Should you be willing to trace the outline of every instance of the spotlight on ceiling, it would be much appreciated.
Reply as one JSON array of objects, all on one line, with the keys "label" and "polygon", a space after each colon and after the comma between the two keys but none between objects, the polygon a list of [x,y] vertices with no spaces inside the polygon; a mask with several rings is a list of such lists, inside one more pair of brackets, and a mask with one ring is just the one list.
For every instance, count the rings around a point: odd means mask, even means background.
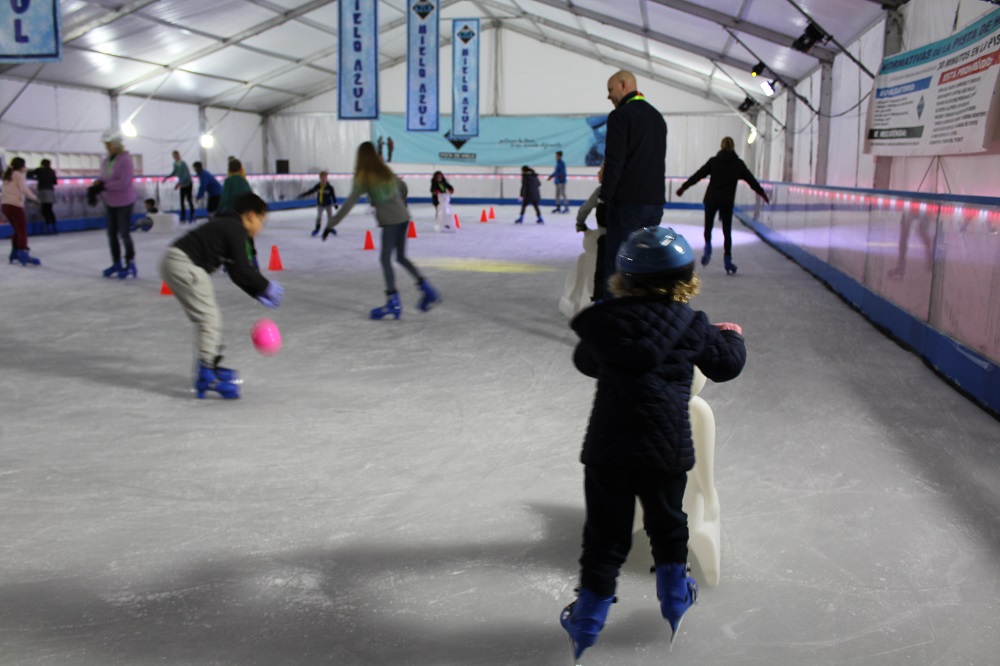
[{"label": "spotlight on ceiling", "polygon": [[122,124],[120,128],[124,136],[129,138],[133,138],[137,136],[137,129],[129,119]]},{"label": "spotlight on ceiling", "polygon": [[203,148],[208,149],[212,148],[214,145],[214,137],[210,134],[207,133],[200,136],[200,144]]},{"label": "spotlight on ceiling", "polygon": [[756,127],[753,127],[747,139],[747,144],[752,145],[758,137],[758,133]]},{"label": "spotlight on ceiling", "polygon": [[776,81],[772,81],[762,80],[760,86],[763,92],[767,97],[772,97],[775,93],[775,87]]},{"label": "spotlight on ceiling", "polygon": [[743,102],[739,105],[738,109],[740,112],[744,112],[749,111],[755,104],[756,106],[756,102],[752,97],[747,96]]},{"label": "spotlight on ceiling", "polygon": [[792,48],[802,52],[807,52],[818,42],[827,42],[832,38],[827,33],[814,22],[810,22],[801,36],[792,43]]},{"label": "spotlight on ceiling", "polygon": [[761,61],[754,66],[751,71],[751,76],[754,77],[758,76],[764,72],[766,65]]}]

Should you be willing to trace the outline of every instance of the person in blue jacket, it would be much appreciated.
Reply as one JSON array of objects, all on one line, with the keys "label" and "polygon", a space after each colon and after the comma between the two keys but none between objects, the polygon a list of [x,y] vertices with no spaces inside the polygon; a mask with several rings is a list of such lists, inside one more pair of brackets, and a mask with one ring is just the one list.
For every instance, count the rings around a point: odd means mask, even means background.
[{"label": "person in blue jacket", "polygon": [[566,194],[567,173],[562,151],[555,152],[556,160],[556,165],[554,170],[547,180],[554,180],[555,186],[555,196],[556,208],[551,212],[556,213],[569,213],[568,201]]},{"label": "person in blue jacket", "polygon": [[192,165],[199,180],[199,188],[197,194],[196,199],[200,200],[207,195],[206,209],[210,220],[218,208],[219,203],[222,191],[222,186],[217,180],[213,174],[204,169],[201,161],[196,161]]},{"label": "person in blue jacket", "polygon": [[695,366],[716,383],[736,378],[745,366],[746,350],[741,327],[731,323],[712,324],[704,312],[694,310],[687,302],[698,292],[693,253],[685,238],[670,228],[651,226],[633,232],[616,254],[617,272],[610,278],[608,290],[616,297],[583,310],[570,324],[580,339],[573,356],[578,371],[597,380],[596,394],[580,457],[585,469],[586,520],[583,535],[578,598],[563,610],[560,621],[572,640],[575,658],[594,644],[615,598],[617,576],[630,550],[636,498],[642,502],[644,527],[651,543],[660,611],[675,636],[682,616],[697,598],[697,586],[687,567],[688,525],[682,502],[695,454],[688,408]]}]

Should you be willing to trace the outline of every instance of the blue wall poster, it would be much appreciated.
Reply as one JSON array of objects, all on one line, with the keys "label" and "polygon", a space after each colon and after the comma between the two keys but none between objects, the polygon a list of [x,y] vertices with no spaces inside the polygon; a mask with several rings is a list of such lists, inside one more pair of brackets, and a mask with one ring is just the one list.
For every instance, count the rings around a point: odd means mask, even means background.
[{"label": "blue wall poster", "polygon": [[394,144],[393,162],[413,164],[464,164],[480,166],[503,166],[546,165],[554,162],[554,152],[562,150],[563,158],[568,166],[599,166],[604,160],[607,115],[585,116],[487,116],[480,119],[479,135],[475,137],[455,137],[450,130],[435,132],[406,132],[406,118],[400,114],[383,114],[380,118],[372,123],[372,142],[377,141],[377,137],[392,137]]}]

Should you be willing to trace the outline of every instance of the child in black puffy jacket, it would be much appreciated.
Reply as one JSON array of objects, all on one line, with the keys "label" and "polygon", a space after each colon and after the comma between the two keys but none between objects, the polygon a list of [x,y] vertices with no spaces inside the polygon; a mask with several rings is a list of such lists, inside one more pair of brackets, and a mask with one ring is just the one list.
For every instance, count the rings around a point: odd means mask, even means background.
[{"label": "child in black puffy jacket", "polygon": [[595,642],[614,599],[617,577],[630,549],[636,496],[643,504],[644,528],[651,541],[661,612],[675,635],[682,615],[695,601],[698,586],[687,570],[687,518],[682,507],[688,472],[695,463],[688,408],[695,365],[712,381],[729,381],[740,374],[747,356],[740,326],[731,323],[711,324],[705,313],[692,309],[687,301],[699,291],[694,271],[694,254],[684,237],[667,227],[648,227],[633,232],[616,256],[617,273],[609,280],[609,291],[616,297],[583,310],[570,324],[580,337],[573,359],[580,372],[597,379],[597,391],[581,455],[585,470],[586,517],[578,599],[564,609],[560,621],[572,639],[576,658]]}]

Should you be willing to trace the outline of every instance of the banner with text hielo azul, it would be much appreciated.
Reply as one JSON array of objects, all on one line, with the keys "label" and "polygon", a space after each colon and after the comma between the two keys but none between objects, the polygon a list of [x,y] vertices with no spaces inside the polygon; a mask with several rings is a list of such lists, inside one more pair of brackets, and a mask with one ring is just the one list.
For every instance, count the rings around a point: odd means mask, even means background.
[{"label": "banner with text hielo azul", "polygon": [[407,22],[407,69],[406,114],[408,131],[437,131],[439,123],[439,72],[440,16],[437,4],[438,0],[410,0]]},{"label": "banner with text hielo azul", "polygon": [[378,31],[377,0],[340,0],[339,5],[338,22],[339,50],[338,87],[338,118],[345,120],[368,120],[377,119],[379,114],[378,82],[379,78],[378,59]]}]

